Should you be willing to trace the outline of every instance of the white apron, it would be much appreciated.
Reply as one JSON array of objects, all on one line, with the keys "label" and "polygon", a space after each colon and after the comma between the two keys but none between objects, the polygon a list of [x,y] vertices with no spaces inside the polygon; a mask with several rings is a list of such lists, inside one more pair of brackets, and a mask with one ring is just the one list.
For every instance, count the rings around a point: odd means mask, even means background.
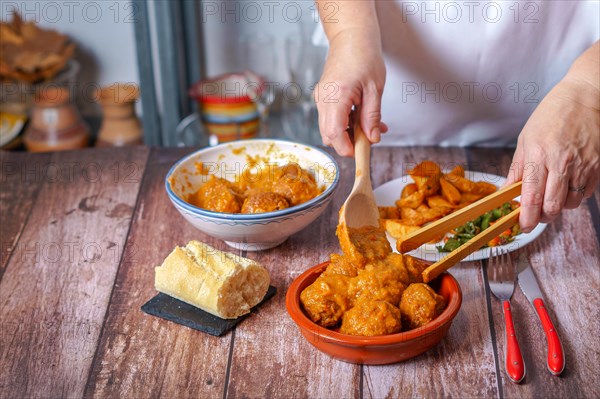
[{"label": "white apron", "polygon": [[382,102],[382,118],[391,129],[382,138],[382,145],[496,146],[515,145],[517,137],[528,118],[541,100],[566,73],[573,61],[600,37],[600,9],[598,1],[376,1],[381,29],[387,76]]}]

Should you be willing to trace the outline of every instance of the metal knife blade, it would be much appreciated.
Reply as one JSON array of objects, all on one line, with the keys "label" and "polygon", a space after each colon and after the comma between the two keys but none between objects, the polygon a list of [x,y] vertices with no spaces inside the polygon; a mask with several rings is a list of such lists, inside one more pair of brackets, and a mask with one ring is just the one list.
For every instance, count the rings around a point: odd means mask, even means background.
[{"label": "metal knife blade", "polygon": [[542,293],[536,278],[534,274],[530,264],[525,254],[521,253],[518,259],[518,270],[522,270],[518,275],[518,283],[526,297],[532,304],[537,297],[543,299]]},{"label": "metal knife blade", "polygon": [[548,314],[539,285],[533,271],[530,263],[524,253],[521,253],[518,259],[518,270],[522,270],[518,275],[518,283],[525,295],[532,304],[539,318],[545,333],[547,342],[547,366],[549,370],[553,375],[557,375],[561,374],[565,367],[565,360],[563,347],[557,332]]}]

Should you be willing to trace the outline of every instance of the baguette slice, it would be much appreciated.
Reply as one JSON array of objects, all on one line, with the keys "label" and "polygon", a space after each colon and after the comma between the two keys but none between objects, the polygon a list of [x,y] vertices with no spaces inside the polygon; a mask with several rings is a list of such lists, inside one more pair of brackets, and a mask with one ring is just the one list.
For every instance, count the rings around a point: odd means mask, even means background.
[{"label": "baguette slice", "polygon": [[206,244],[196,241],[191,241],[184,247],[176,247],[160,266],[155,268],[155,288],[161,292],[199,308],[223,319],[234,319],[250,312],[251,308],[259,303],[267,292],[270,282],[270,278],[266,269],[255,261],[229,253],[220,251]]}]

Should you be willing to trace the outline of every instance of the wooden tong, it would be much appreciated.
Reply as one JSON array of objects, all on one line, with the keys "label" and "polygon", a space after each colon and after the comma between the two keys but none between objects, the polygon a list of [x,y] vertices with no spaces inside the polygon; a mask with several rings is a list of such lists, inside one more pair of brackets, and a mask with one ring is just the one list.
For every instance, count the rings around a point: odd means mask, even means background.
[{"label": "wooden tong", "polygon": [[[475,219],[482,214],[500,206],[506,202],[520,195],[523,182],[517,182],[469,205],[410,234],[397,242],[397,248],[400,253],[405,253],[415,249],[426,243],[471,220]],[[424,282],[431,281],[449,268],[480,248],[486,243],[517,223],[521,208],[517,209],[497,220],[494,224],[471,239],[466,243],[453,251],[447,256],[425,269],[422,274]]]}]

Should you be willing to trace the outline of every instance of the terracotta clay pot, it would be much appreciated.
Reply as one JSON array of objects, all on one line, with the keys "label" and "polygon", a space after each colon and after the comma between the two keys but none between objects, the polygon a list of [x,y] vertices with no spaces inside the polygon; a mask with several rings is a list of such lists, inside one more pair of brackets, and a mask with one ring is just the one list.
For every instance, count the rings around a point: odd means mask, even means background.
[{"label": "terracotta clay pot", "polygon": [[34,152],[57,151],[83,148],[88,145],[90,134],[89,126],[83,120],[78,110],[71,100],[68,88],[60,86],[48,86],[39,90],[34,99],[34,104],[32,108],[30,122],[24,134],[24,142],[28,151]]},{"label": "terracotta clay pot", "polygon": [[98,100],[103,110],[103,119],[96,144],[97,147],[134,145],[143,143],[143,133],[141,124],[135,113],[135,103],[139,97],[139,90],[137,86],[132,84],[115,84],[101,88],[98,93]]},{"label": "terracotta clay pot", "polygon": [[375,365],[397,363],[414,357],[430,349],[443,339],[460,308],[462,301],[462,293],[459,285],[455,278],[449,273],[444,273],[435,280],[430,283],[433,289],[446,300],[447,305],[443,312],[435,319],[423,326],[415,329],[394,334],[368,337],[347,335],[320,326],[311,321],[305,313],[300,300],[300,295],[303,290],[315,281],[326,268],[330,262],[326,262],[309,269],[294,280],[288,289],[286,296],[286,307],[290,316],[299,328],[301,333],[314,347],[336,359],[351,363]]}]

